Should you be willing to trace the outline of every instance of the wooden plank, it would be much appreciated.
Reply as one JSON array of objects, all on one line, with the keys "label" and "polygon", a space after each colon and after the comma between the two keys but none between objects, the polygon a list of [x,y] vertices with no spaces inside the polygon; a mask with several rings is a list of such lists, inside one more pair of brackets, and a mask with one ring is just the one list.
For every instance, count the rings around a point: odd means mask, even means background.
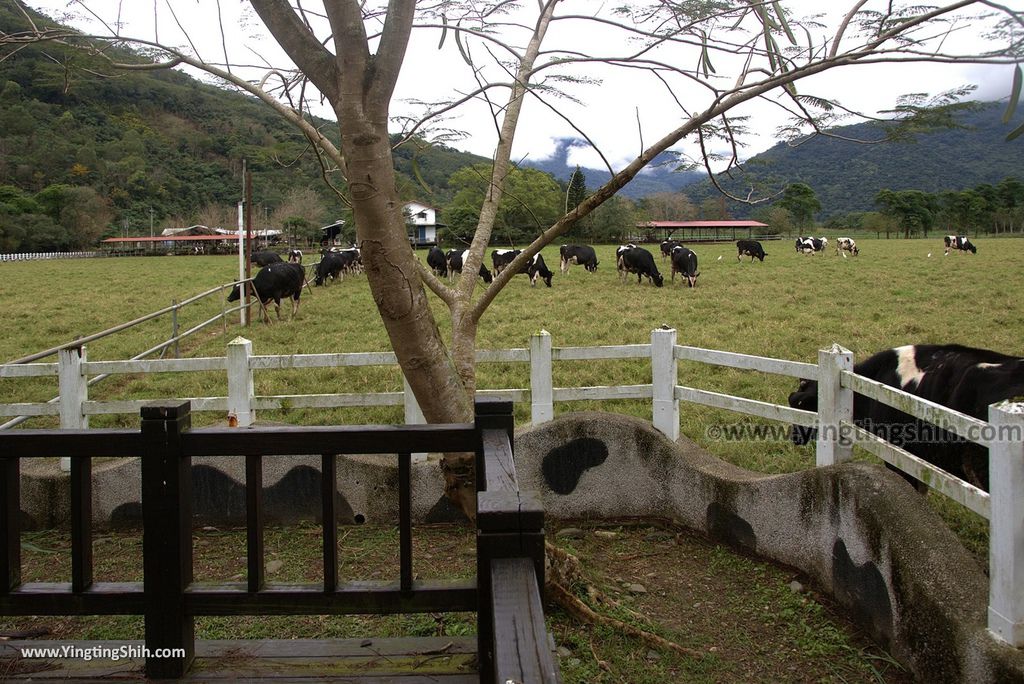
[{"label": "wooden plank", "polygon": [[845,370],[841,375],[842,386],[954,433],[968,440],[987,446],[985,436],[991,429],[987,422],[881,383]]},{"label": "wooden plank", "polygon": [[184,359],[147,359],[104,361],[90,361],[82,363],[82,369],[85,374],[90,375],[128,373],[194,372],[207,371],[225,371],[227,367],[226,357],[200,357]]},{"label": "wooden plank", "polygon": [[544,620],[543,606],[533,565],[528,559],[496,559],[491,561],[492,586],[494,607],[493,618],[493,638],[495,681],[504,682],[556,683],[561,681],[558,666],[550,647]]},{"label": "wooden plank", "polygon": [[31,363],[29,364],[6,364],[0,365],[0,378],[44,377],[49,376],[56,377],[58,374],[58,363]]},{"label": "wooden plank", "polygon": [[0,613],[7,615],[142,615],[145,609],[143,586],[141,582],[114,583],[104,582],[95,582],[86,590],[80,593],[73,593],[71,582],[45,583],[21,583],[17,588],[6,594],[0,592]]},{"label": "wooden plank", "polygon": [[330,593],[336,590],[338,585],[338,545],[336,499],[337,463],[335,455],[331,454],[323,454],[321,462],[321,483],[323,562],[324,580],[323,587],[324,593]]},{"label": "wooden plank", "polygon": [[584,360],[650,358],[650,344],[634,344],[632,345],[611,345],[591,347],[557,347],[552,349],[552,358],[559,361]]},{"label": "wooden plank", "polygon": [[411,593],[403,592],[398,581],[354,581],[340,584],[336,592],[324,593],[322,584],[281,584],[267,583],[261,592],[254,594],[248,593],[245,583],[198,584],[194,582],[184,593],[185,612],[192,615],[280,615],[303,614],[314,615],[379,614],[477,611],[477,592],[475,580],[413,580]]},{"label": "wooden plank", "polygon": [[485,389],[476,391],[476,398],[491,398],[518,403],[527,402],[530,397],[530,391],[525,389]]},{"label": "wooden plank", "polygon": [[[141,400],[127,400],[105,401],[89,400],[82,403],[82,415],[109,415],[137,413],[145,406],[152,403],[151,398]],[[224,397],[185,397],[169,399],[168,401],[189,402],[193,413],[213,411],[222,413],[228,410],[228,399]]]},{"label": "wooden plank", "polygon": [[21,583],[21,545],[20,532],[21,526],[20,503],[20,459],[10,454],[0,442],[0,599]]},{"label": "wooden plank", "polygon": [[0,430],[0,452],[7,456],[30,458],[61,456],[135,456],[143,452],[143,443],[138,430],[91,430],[87,429],[69,430],[34,430]]},{"label": "wooden plank", "polygon": [[675,346],[675,356],[677,360],[692,361],[734,368],[754,370],[775,374],[816,380],[818,376],[818,367],[814,364],[779,359],[685,346]]},{"label": "wooden plank", "polygon": [[251,370],[289,369],[300,368],[322,368],[391,365],[397,364],[397,358],[393,352],[370,352],[366,353],[301,354],[291,355],[252,355],[249,364]]},{"label": "wooden plank", "polygon": [[262,502],[263,484],[263,464],[262,457],[258,455],[245,455],[246,522],[247,554],[247,585],[250,592],[260,591],[265,583],[264,546],[264,519]]},{"label": "wooden plank", "polygon": [[530,360],[530,353],[529,349],[523,348],[512,348],[514,349],[494,350],[477,350],[475,356],[477,363],[495,363],[499,362],[510,363],[528,363]]},{"label": "wooden plank", "polygon": [[72,590],[77,593],[85,591],[93,581],[92,501],[91,459],[87,457],[72,458],[70,476],[72,571]]},{"label": "wooden plank", "polygon": [[401,590],[406,593],[411,592],[413,579],[412,544],[411,500],[411,453],[402,453],[398,455],[399,463],[399,493],[400,559],[400,582]]},{"label": "wooden plank", "polygon": [[246,453],[268,455],[315,454],[331,453],[348,454],[400,453],[414,445],[418,451],[440,452],[453,451],[475,451],[479,440],[471,424],[445,424],[435,425],[383,426],[379,425],[363,426],[299,427],[289,426],[237,428],[217,427],[190,431],[182,436],[185,451],[194,456]]},{"label": "wooden plank", "polygon": [[675,395],[678,400],[709,406],[783,422],[804,426],[813,427],[817,426],[817,413],[774,404],[689,387],[677,386],[675,390]]},{"label": "wooden plank", "polygon": [[0,416],[8,417],[21,416],[38,416],[59,415],[59,405],[55,403],[12,403],[10,404],[0,404]]},{"label": "wooden plank", "polygon": [[379,392],[377,393],[278,395],[254,396],[251,401],[251,406],[255,409],[271,410],[283,408],[286,404],[289,408],[327,408],[377,406],[392,406],[404,404],[404,392]]},{"label": "wooden plank", "polygon": [[862,448],[886,462],[907,473],[934,489],[987,519],[991,517],[991,502],[989,494],[925,461],[905,450],[891,444],[880,437],[855,425],[843,422],[840,428],[852,435],[855,446]]},{"label": "wooden plank", "polygon": [[553,388],[553,401],[571,401],[617,399],[651,399],[653,395],[652,384],[642,385],[608,386],[564,388]]},{"label": "wooden plank", "polygon": [[507,435],[503,430],[485,429],[482,433],[482,438],[485,462],[485,487],[488,492],[503,491],[513,491],[518,492],[518,486],[515,465],[510,442]]}]

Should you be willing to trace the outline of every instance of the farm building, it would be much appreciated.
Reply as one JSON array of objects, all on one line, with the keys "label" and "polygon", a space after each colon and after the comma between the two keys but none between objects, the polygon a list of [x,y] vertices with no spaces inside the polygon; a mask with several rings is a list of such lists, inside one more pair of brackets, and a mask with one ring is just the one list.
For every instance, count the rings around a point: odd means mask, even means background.
[{"label": "farm building", "polygon": [[446,225],[437,221],[437,208],[414,201],[405,204],[404,211],[407,217],[407,225],[409,229],[409,239],[413,247],[432,246],[437,244],[437,229]]},{"label": "farm building", "polygon": [[701,220],[699,221],[652,221],[636,224],[637,238],[646,241],[659,241],[669,239],[676,239],[685,242],[722,242],[748,238],[762,238],[772,232],[767,224],[751,220],[723,220],[715,221]]}]

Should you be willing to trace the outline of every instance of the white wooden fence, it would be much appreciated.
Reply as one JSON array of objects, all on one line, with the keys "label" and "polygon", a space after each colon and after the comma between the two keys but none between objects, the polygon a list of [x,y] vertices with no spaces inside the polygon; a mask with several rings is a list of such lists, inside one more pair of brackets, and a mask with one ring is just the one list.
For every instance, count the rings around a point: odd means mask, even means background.
[{"label": "white wooden fence", "polygon": [[0,254],[0,262],[54,259],[83,258],[91,258],[104,256],[104,252],[88,251],[79,251],[75,252],[55,252],[33,253],[8,253]]},{"label": "white wooden fence", "polygon": [[[853,373],[853,354],[837,345],[821,351],[815,364],[677,345],[675,329],[652,330],[650,344],[554,348],[546,330],[531,337],[529,348],[477,351],[477,362],[530,363],[530,388],[477,390],[480,395],[498,396],[516,402],[530,401],[532,421],[537,424],[553,419],[555,401],[630,399],[652,400],[652,424],[672,440],[679,438],[679,402],[684,401],[817,429],[816,465],[828,466],[849,460],[856,444],[990,520],[990,574],[989,629],[996,637],[1015,646],[1024,645],[1024,404],[991,405],[985,422]],[[61,428],[86,429],[89,415],[137,413],[149,400],[94,401],[88,398],[89,376],[122,373],[221,371],[227,374],[227,397],[188,397],[194,411],[217,411],[241,427],[251,425],[260,410],[376,406],[404,406],[406,422],[425,422],[407,382],[402,391],[346,394],[255,395],[254,373],[261,370],[394,365],[398,362],[392,352],[260,356],[253,354],[251,342],[241,337],[229,342],[226,357],[88,362],[85,348],[60,349],[58,363],[0,364],[0,378],[57,376],[60,394],[59,402],[0,404],[0,416],[59,416]],[[853,424],[853,393],[863,394],[989,448],[991,487],[986,493]],[[677,362],[681,360],[818,380],[818,413],[677,384]],[[556,360],[650,359],[650,383],[619,386],[553,387],[552,366]]]}]

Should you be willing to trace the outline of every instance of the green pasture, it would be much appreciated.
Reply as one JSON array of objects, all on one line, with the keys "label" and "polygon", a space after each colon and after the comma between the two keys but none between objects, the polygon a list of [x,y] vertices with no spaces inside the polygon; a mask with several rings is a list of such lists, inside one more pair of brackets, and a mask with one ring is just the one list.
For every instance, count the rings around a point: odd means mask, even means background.
[{"label": "green pasture", "polygon": [[[664,288],[617,278],[613,245],[597,246],[600,267],[594,275],[574,266],[566,276],[558,273],[558,247],[544,249],[545,260],[555,273],[553,288],[531,287],[526,276],[517,277],[496,300],[480,325],[479,349],[528,347],[530,335],[542,329],[551,332],[554,347],[648,343],[651,330],[665,324],[677,330],[679,344],[813,362],[819,349],[838,342],[862,358],[886,347],[911,343],[960,343],[1024,355],[1024,311],[1018,303],[1024,280],[1015,239],[978,239],[978,254],[944,254],[941,238],[925,240],[858,240],[861,256],[844,258],[833,251],[814,255],[797,254],[791,240],[765,241],[766,261],[737,260],[733,244],[695,245],[701,274],[694,290],[668,278],[670,268],[655,245],[648,246],[666,277]],[[0,290],[8,324],[0,341],[0,356],[5,362],[107,328],[233,280],[239,270],[236,256],[182,256],[3,263]],[[297,320],[239,327],[236,319],[226,326],[218,323],[182,343],[182,356],[224,356],[227,342],[240,334],[253,341],[254,354],[386,351],[390,347],[363,275],[304,292]],[[754,418],[686,404],[681,409],[681,431],[725,460],[760,472],[789,472],[813,465],[812,447],[795,447],[782,437],[760,441],[726,441],[708,434],[710,425],[767,422]],[[403,386],[397,368],[371,368],[260,372],[255,376],[258,394],[397,391]],[[93,399],[179,398],[226,395],[226,379],[222,373],[183,373],[142,376],[114,376],[89,389]],[[680,384],[784,404],[795,383],[791,378],[680,362]],[[556,362],[555,386],[624,385],[650,382],[650,365],[644,361]],[[171,318],[166,316],[87,346],[90,360],[128,358],[169,337]],[[401,422],[401,407],[261,412],[260,420],[292,423]],[[56,395],[56,379],[0,380],[0,402],[46,401]],[[477,372],[480,388],[528,387],[527,364],[481,364]],[[556,412],[599,408],[650,418],[649,401],[557,403]],[[179,330],[187,329],[223,309],[223,296],[217,295],[189,307],[179,315]],[[136,415],[92,417],[92,426],[137,425]],[[451,330],[446,308],[435,298],[434,312],[443,331]],[[199,414],[196,424],[223,423],[224,415]],[[529,421],[528,405],[516,408],[519,422]],[[33,419],[27,426],[56,425],[52,419]]]}]

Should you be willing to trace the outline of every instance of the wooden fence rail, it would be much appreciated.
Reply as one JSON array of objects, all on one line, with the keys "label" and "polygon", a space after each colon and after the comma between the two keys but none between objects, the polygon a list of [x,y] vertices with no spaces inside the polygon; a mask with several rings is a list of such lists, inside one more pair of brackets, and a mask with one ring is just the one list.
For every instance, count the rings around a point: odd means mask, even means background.
[{"label": "wooden fence rail", "polygon": [[[478,389],[478,396],[530,403],[532,423],[539,424],[554,418],[554,402],[584,400],[638,399],[652,402],[652,425],[673,440],[679,438],[679,402],[683,401],[817,429],[816,466],[828,466],[850,460],[857,445],[990,520],[992,525],[990,569],[994,584],[1004,573],[995,569],[1024,567],[1024,517],[1015,513],[1024,503],[1024,487],[1000,495],[982,491],[853,424],[853,397],[859,393],[989,448],[991,480],[996,483],[998,468],[1010,469],[1003,475],[1013,481],[1024,462],[1008,458],[996,463],[993,454],[1014,453],[1024,441],[1024,419],[1019,405],[992,409],[988,421],[971,417],[853,373],[853,354],[837,345],[820,351],[816,364],[677,345],[676,330],[652,330],[650,344],[555,348],[546,330],[532,336],[528,348],[478,351],[477,362],[527,363],[530,367],[530,388]],[[194,410],[215,411],[234,417],[239,426],[253,425],[260,409],[368,406],[404,406],[407,422],[423,422],[423,416],[406,381],[401,391],[368,393],[263,396],[255,394],[254,373],[261,370],[397,364],[395,355],[389,352],[264,356],[254,355],[249,341],[239,337],[228,344],[226,357],[196,359],[87,362],[84,353],[63,353],[58,364],[0,365],[0,377],[59,376],[61,404],[0,404],[0,415],[60,415],[62,428],[83,428],[89,415],[137,412],[145,400],[95,401],[88,399],[87,378],[98,373],[136,373],[216,370],[227,372],[228,396],[190,398]],[[809,412],[778,404],[678,385],[677,362],[696,362],[818,381],[818,412]],[[554,387],[552,371],[554,361],[605,360],[611,359],[650,359],[650,383],[616,386]],[[997,617],[990,621],[995,634],[1015,645],[1024,645],[1024,570],[1011,572],[1013,590],[991,591]],[[1004,429],[996,431],[992,415],[999,415]],[[1013,529],[995,534],[1011,520]]]},{"label": "wooden fence rail", "polygon": [[[561,679],[540,610],[544,573],[543,513],[535,496],[519,491],[510,439],[513,426],[511,403],[478,401],[476,424],[267,428],[211,428],[192,430],[189,402],[160,402],[142,408],[140,430],[17,430],[0,432],[0,615],[79,615],[112,614],[143,615],[147,649],[177,649],[178,657],[147,659],[147,677],[184,677],[195,655],[195,616],[207,615],[381,614],[431,612],[477,612],[481,681],[505,681],[526,672],[530,682],[557,682]],[[412,547],[410,449],[427,451],[476,453],[479,466],[477,528],[479,574],[475,580],[415,579]],[[338,454],[397,454],[399,466],[399,575],[397,580],[340,582],[335,497]],[[266,581],[261,476],[263,458],[321,452],[323,580],[314,584],[273,583]],[[210,455],[233,455],[246,459],[247,581],[193,584],[191,458]],[[19,462],[56,451],[72,455],[72,583],[23,583],[21,577]],[[98,582],[93,579],[90,459],[98,456],[136,456],[142,457],[143,582]],[[531,628],[508,640],[506,622]]]}]

